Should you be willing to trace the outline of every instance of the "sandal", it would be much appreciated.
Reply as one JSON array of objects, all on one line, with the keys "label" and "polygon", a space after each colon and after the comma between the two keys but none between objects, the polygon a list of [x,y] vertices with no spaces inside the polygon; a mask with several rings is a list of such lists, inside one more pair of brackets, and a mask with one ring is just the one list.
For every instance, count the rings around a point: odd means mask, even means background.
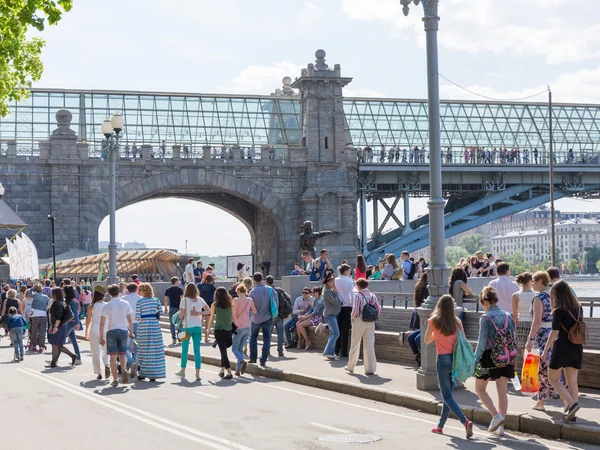
[{"label": "sandal", "polygon": [[535,405],[531,408],[534,410],[544,412],[546,411],[544,405],[538,406],[539,405]]}]

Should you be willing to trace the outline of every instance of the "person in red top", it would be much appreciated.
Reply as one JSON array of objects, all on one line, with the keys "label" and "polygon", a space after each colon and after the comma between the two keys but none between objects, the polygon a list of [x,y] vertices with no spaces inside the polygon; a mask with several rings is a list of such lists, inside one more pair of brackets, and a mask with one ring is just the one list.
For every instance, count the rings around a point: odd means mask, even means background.
[{"label": "person in red top", "polygon": [[131,278],[132,278],[132,282],[139,286],[141,283],[141,281],[139,279],[137,274],[133,274]]},{"label": "person in red top", "polygon": [[439,300],[431,316],[428,320],[428,327],[426,333],[426,343],[429,344],[435,340],[437,357],[436,365],[439,387],[444,401],[438,426],[432,429],[432,433],[443,434],[443,429],[451,410],[465,427],[467,440],[473,435],[473,423],[468,420],[452,396],[453,385],[452,376],[452,365],[454,348],[458,339],[459,328],[464,332],[462,322],[455,316],[454,305],[454,299],[449,295],[443,295]]},{"label": "person in red top", "polygon": [[364,257],[360,254],[359,253],[356,257],[356,264],[354,274],[354,279],[355,281],[361,278],[366,279],[367,279],[366,273],[367,269]]}]

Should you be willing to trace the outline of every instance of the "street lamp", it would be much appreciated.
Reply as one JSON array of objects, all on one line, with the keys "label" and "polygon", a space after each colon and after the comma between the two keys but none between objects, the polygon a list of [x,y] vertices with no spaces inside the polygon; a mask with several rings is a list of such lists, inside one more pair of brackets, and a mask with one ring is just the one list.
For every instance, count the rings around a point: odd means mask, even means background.
[{"label": "street lamp", "polygon": [[56,261],[55,240],[55,217],[51,215],[48,215],[48,220],[51,221],[51,231],[52,247],[53,269],[53,276],[55,284],[56,285],[58,285],[56,270]]},{"label": "street lamp", "polygon": [[122,131],[124,125],[124,121],[123,117],[119,111],[116,111],[112,118],[106,117],[102,124],[101,129],[105,139],[102,143],[103,151],[108,154],[109,158],[109,221],[110,235],[108,248],[109,250],[109,269],[108,284],[118,284],[116,253],[116,161],[119,149],[120,132]]},{"label": "street lamp", "polygon": [[[422,3],[424,12],[423,21],[426,34],[427,69],[428,106],[430,159],[429,157],[430,197],[428,202],[429,218],[430,248],[431,267],[427,269],[429,296],[419,309],[420,325],[422,330],[427,329],[427,321],[440,297],[448,292],[448,279],[449,271],[446,265],[445,256],[445,238],[444,215],[445,200],[442,195],[442,182],[441,159],[437,156],[441,154],[440,133],[440,120],[437,35],[439,18],[438,13],[438,6],[439,0],[400,0],[405,17],[409,12],[409,5]],[[417,375],[417,388],[421,390],[432,390],[437,389],[437,377],[435,365],[435,347],[426,345],[422,339],[421,358],[421,367]]]}]

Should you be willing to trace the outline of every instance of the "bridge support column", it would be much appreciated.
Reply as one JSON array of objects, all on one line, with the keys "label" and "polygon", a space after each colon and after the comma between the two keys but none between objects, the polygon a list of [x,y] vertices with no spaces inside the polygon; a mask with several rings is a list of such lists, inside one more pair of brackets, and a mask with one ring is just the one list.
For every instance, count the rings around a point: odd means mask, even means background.
[{"label": "bridge support column", "polygon": [[361,219],[360,226],[361,236],[360,243],[361,253],[364,255],[367,251],[367,238],[368,240],[367,231],[367,220],[366,215],[367,209],[366,194],[364,191],[360,193],[360,221]]},{"label": "bridge support column", "polygon": [[17,148],[16,141],[11,141],[7,142],[7,156],[10,157],[16,157],[17,155]]},{"label": "bridge support column", "polygon": [[409,204],[410,200],[409,193],[408,191],[405,191],[403,195],[404,217],[404,227],[402,235],[404,236],[410,233],[412,230],[410,226],[410,209]]},{"label": "bridge support column", "polygon": [[176,160],[180,160],[181,158],[181,145],[177,144],[176,144],[172,146],[173,152],[173,159]]},{"label": "bridge support column", "polygon": [[202,159],[205,161],[207,161],[211,159],[211,147],[206,145],[202,147],[203,151],[202,155]]}]

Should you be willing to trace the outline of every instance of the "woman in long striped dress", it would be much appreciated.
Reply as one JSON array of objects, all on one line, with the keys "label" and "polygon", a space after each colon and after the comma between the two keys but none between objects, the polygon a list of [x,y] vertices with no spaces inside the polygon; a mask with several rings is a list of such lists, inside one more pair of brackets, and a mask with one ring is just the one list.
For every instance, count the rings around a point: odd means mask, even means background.
[{"label": "woman in long striped dress", "polygon": [[150,381],[154,381],[158,378],[162,378],[166,377],[166,365],[163,340],[157,313],[162,313],[163,311],[160,301],[155,297],[152,286],[148,283],[141,283],[137,291],[141,296],[136,305],[136,318],[139,322],[136,338],[138,345],[139,380],[143,380],[147,377]]}]

